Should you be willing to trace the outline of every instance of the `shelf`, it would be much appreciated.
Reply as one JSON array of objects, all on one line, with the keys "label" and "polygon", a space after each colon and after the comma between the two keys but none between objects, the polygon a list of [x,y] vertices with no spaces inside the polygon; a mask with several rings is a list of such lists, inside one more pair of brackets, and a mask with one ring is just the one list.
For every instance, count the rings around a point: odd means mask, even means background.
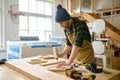
[{"label": "shelf", "polygon": [[108,9],[99,11],[94,12],[97,13],[104,12],[102,13],[114,11],[119,11],[120,9],[120,8],[116,8],[112,9]]},{"label": "shelf", "polygon": [[106,41],[106,42],[110,40],[109,38],[97,38],[94,40],[102,41]]}]

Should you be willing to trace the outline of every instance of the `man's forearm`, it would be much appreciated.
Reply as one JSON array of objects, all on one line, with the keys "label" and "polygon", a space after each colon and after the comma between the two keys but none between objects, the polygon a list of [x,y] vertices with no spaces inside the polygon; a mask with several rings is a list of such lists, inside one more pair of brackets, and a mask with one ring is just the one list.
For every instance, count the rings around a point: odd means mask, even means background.
[{"label": "man's forearm", "polygon": [[80,47],[76,46],[73,46],[70,57],[69,58],[67,62],[69,64],[71,64],[77,55],[78,51],[79,53]]},{"label": "man's forearm", "polygon": [[61,53],[65,55],[66,54],[70,52],[72,47],[71,46],[67,46],[67,44],[64,49]]}]

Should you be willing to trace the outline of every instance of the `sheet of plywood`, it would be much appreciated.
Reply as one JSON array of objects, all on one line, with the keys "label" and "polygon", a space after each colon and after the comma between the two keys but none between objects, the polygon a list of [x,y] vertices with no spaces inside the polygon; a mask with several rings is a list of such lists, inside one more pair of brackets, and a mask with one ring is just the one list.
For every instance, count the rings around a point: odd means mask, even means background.
[{"label": "sheet of plywood", "polygon": [[7,67],[3,64],[4,65],[0,65],[0,80],[31,80],[31,79],[13,70]]},{"label": "sheet of plywood", "polygon": [[[73,79],[66,77],[65,72],[60,69],[57,70],[56,67],[57,64],[46,66],[48,67],[44,66],[40,66],[39,64],[33,65],[28,63],[29,60],[30,62],[31,58],[25,58],[27,59],[23,59],[17,60],[7,61],[5,64],[9,67],[15,70],[28,77],[32,80],[73,80]],[[104,72],[96,74],[97,73],[93,73],[96,75],[96,80],[120,80],[120,71],[119,71],[112,69],[107,68],[103,70],[105,71]],[[49,70],[50,68],[51,70],[50,72]],[[52,72],[52,70],[53,70],[55,71]]]},{"label": "sheet of plywood", "polygon": [[47,68],[42,67],[39,65],[33,65],[28,63],[27,61],[30,61],[27,59],[21,59],[17,60],[7,61],[5,64],[9,67],[19,72],[28,77],[32,80],[57,80],[55,79],[60,80],[74,80],[72,79],[71,79],[65,76],[58,74],[55,73],[46,69]]}]

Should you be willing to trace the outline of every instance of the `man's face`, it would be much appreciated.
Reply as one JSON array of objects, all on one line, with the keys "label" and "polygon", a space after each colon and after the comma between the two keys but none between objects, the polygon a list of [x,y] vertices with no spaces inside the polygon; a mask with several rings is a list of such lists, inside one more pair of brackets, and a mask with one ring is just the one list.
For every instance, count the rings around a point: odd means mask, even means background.
[{"label": "man's face", "polygon": [[64,22],[59,22],[59,25],[63,28],[67,28],[69,25],[69,21],[62,21]]}]

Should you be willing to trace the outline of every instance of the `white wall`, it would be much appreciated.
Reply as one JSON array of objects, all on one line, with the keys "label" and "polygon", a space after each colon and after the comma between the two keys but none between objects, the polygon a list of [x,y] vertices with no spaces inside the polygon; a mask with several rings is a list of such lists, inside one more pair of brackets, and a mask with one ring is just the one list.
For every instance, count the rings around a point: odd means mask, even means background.
[{"label": "white wall", "polygon": [[[18,34],[19,25],[13,22],[12,22],[12,20],[10,19],[10,16],[8,12],[10,8],[10,5],[18,4],[18,2],[19,0],[4,0],[4,26],[3,27],[4,27],[4,40],[5,40],[5,42],[9,40],[15,40],[16,37]],[[5,44],[6,44],[6,43]]]},{"label": "white wall", "polygon": [[95,10],[100,9],[108,9],[112,7],[112,6],[111,3],[112,5],[112,0],[109,0],[109,3],[108,0],[94,0],[94,8]]},{"label": "white wall", "polygon": [[55,32],[54,36],[57,37],[65,37],[65,35],[63,29],[63,27],[62,29],[58,23],[56,23],[55,28]]},{"label": "white wall", "polygon": [[[55,27],[53,35],[55,37],[65,37],[64,31],[63,30],[58,23],[55,22]],[[54,9],[56,10],[57,9],[57,4],[61,4],[66,7],[63,8],[67,7],[65,5],[65,4],[60,3],[59,0],[56,0],[55,3],[55,8]],[[55,12],[55,16],[56,15],[56,11]],[[64,3],[65,3],[65,2],[64,1]],[[55,18],[54,17],[54,19],[55,19]]]},{"label": "white wall", "polygon": [[115,17],[114,15],[112,22],[115,27],[120,30],[120,15],[116,15]]},{"label": "white wall", "polygon": [[114,4],[115,6],[116,7],[120,7],[120,0],[115,0]]},{"label": "white wall", "polygon": [[104,19],[113,25],[118,29],[120,30],[120,13],[119,15],[107,16],[103,16]]},{"label": "white wall", "polygon": [[[120,30],[120,14],[118,15],[107,16],[103,16],[103,20],[104,19],[113,25],[118,29]],[[120,48],[120,44],[118,44],[118,43],[114,41],[114,43],[113,43],[115,46]]]},{"label": "white wall", "polygon": [[[94,0],[94,8],[95,10],[100,9],[110,9],[111,8],[113,3],[112,0]],[[120,0],[114,0],[114,7],[120,7]]]}]

